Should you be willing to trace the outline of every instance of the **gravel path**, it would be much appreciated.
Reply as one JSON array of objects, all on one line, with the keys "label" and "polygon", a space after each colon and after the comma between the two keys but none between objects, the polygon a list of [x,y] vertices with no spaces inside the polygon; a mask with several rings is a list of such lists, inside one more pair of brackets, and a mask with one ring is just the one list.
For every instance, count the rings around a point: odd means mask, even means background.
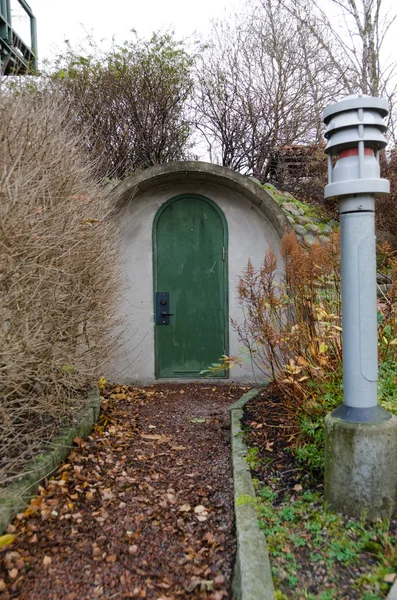
[{"label": "gravel path", "polygon": [[26,511],[17,517],[8,532],[16,535],[15,542],[0,552],[0,589],[2,598],[76,600],[92,598],[145,598],[159,600],[183,598],[219,600],[230,598],[230,582],[235,550],[233,530],[233,496],[230,455],[228,407],[244,394],[247,388],[209,384],[164,384],[142,388],[114,387],[106,392],[99,424],[87,440],[75,439],[76,447]]}]

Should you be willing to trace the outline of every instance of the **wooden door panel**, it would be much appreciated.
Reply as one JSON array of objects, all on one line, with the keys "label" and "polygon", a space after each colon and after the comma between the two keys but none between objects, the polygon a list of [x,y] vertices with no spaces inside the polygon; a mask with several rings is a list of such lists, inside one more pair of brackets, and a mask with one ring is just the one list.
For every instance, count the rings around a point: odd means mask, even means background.
[{"label": "wooden door panel", "polygon": [[160,212],[154,227],[155,243],[155,292],[169,292],[169,312],[173,314],[169,319],[169,325],[156,325],[156,376],[161,378],[168,377],[201,377],[200,372],[214,362],[218,362],[221,356],[226,353],[226,335],[227,313],[226,288],[226,237],[225,224],[220,212],[210,201],[197,196],[188,195],[171,200]]}]

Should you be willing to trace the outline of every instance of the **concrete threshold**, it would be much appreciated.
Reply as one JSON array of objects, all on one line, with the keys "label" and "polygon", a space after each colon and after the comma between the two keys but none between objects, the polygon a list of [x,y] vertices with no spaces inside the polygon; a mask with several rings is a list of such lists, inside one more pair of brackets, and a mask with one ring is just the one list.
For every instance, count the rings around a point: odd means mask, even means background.
[{"label": "concrete threshold", "polygon": [[244,458],[247,453],[247,449],[243,441],[243,434],[241,424],[244,406],[261,391],[264,385],[249,391],[230,408],[231,422],[231,434],[234,492],[234,500],[236,524],[237,552],[232,582],[232,600],[274,600],[275,594],[265,536],[259,529],[255,503],[255,492],[248,465]]}]

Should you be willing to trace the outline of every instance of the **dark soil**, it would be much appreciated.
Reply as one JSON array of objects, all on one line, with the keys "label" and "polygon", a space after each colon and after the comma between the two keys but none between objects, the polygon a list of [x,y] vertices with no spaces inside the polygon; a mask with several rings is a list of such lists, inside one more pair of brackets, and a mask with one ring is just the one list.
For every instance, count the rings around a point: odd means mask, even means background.
[{"label": "dark soil", "polygon": [[235,552],[233,494],[230,451],[229,406],[243,395],[248,388],[206,383],[202,384],[164,384],[142,388],[114,387],[105,394],[99,424],[88,438],[75,440],[76,447],[52,479],[47,482],[25,512],[17,517],[7,532],[16,535],[15,542],[0,551],[0,587],[2,598],[76,600],[96,598],[145,598],[159,600],[182,598],[217,600],[230,598],[230,582]]},{"label": "dark soil", "polygon": [[[288,412],[283,409],[282,393],[272,384],[246,405],[244,417],[247,444],[249,448],[259,448],[250,474],[259,481],[259,490],[266,485],[271,492],[273,497],[268,501],[274,508],[272,515],[280,514],[280,508],[288,518],[288,507],[294,508],[311,493],[317,498],[307,507],[307,514],[298,514],[298,520],[313,519],[313,514],[318,516],[319,530],[302,525],[300,535],[299,545],[285,533],[292,529],[287,521],[279,520],[280,539],[285,535],[284,542],[270,551],[270,563],[278,572],[277,587],[283,597],[295,600],[313,599],[364,600],[385,598],[391,585],[397,576],[397,519],[391,521],[388,531],[372,524],[374,534],[368,544],[368,551],[360,552],[353,561],[345,560],[348,552],[360,543],[359,523],[340,516],[331,515],[323,509],[323,474],[310,471],[299,465],[290,449],[294,444],[299,443],[299,427]],[[340,556],[335,558],[330,550],[339,543]],[[390,543],[385,547],[386,535]],[[364,529],[369,529],[369,525],[363,524]]]},{"label": "dark soil", "polygon": [[299,439],[299,426],[292,418],[290,413],[284,410],[282,402],[282,395],[275,384],[266,388],[247,405],[244,414],[243,423],[247,429],[247,439],[249,447],[255,447],[259,449],[258,455],[259,463],[252,471],[252,475],[266,484],[273,480],[278,480],[278,502],[282,503],[286,495],[290,495],[295,485],[304,485],[306,489],[312,488],[323,489],[323,484],[320,473],[314,475],[309,471],[305,471],[296,461],[293,454],[287,450]]}]

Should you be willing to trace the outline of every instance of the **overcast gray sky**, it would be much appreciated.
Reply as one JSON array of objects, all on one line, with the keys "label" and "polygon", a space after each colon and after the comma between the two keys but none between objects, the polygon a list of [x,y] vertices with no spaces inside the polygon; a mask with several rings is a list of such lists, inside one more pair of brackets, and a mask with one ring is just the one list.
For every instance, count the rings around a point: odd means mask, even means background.
[{"label": "overcast gray sky", "polygon": [[[37,18],[39,63],[45,59],[51,59],[53,54],[63,50],[63,42],[66,38],[73,44],[83,41],[87,34],[92,34],[97,43],[107,39],[109,45],[113,35],[119,43],[132,38],[131,29],[135,29],[140,37],[149,37],[153,31],[171,29],[180,40],[196,32],[198,39],[203,39],[209,31],[211,20],[226,15],[226,11],[233,13],[242,10],[247,0],[67,0],[27,0]],[[29,20],[17,0],[11,0],[11,4],[14,28],[26,42],[30,44]],[[395,60],[395,43],[397,32],[397,20],[391,29],[383,51],[383,60],[384,66]],[[340,8],[326,0],[319,0],[320,5],[324,8],[332,7],[332,20],[337,23],[347,32]],[[395,0],[383,0],[384,13],[390,17],[395,13]],[[102,45],[106,50],[106,41]]]},{"label": "overcast gray sky", "polygon": [[[187,2],[182,0],[27,0],[37,18],[39,59],[50,58],[56,48],[61,49],[63,40],[67,39],[74,43],[83,39],[86,33],[93,32],[95,40],[110,39],[114,34],[119,42],[131,37],[130,30],[135,29],[140,36],[148,37],[154,30],[172,28],[180,39],[190,35],[196,31],[199,38],[208,31],[211,19],[222,16],[226,8],[230,9],[231,5],[238,4],[240,0],[199,0]],[[26,20],[19,16],[25,14],[16,0],[12,0],[13,26],[23,39],[30,42]]]}]

